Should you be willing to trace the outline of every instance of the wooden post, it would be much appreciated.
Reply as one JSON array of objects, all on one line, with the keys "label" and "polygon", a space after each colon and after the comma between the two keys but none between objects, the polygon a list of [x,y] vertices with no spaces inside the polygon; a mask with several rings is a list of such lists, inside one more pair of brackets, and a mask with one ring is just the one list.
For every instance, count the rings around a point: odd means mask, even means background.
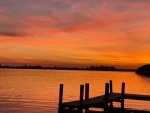
[{"label": "wooden post", "polygon": [[60,113],[62,109],[62,105],[61,107],[62,103],[63,97],[63,84],[60,84],[59,91],[59,106],[58,113]]},{"label": "wooden post", "polygon": [[112,84],[112,80],[109,81],[110,89],[110,93],[114,92],[113,91]]},{"label": "wooden post", "polygon": [[83,101],[84,93],[84,85],[80,85],[80,105],[83,105]]},{"label": "wooden post", "polygon": [[[85,86],[85,100],[89,100],[89,83],[86,83]],[[88,113],[89,109],[90,108],[86,108],[85,111],[85,113]]]},{"label": "wooden post", "polygon": [[105,85],[105,101],[104,112],[108,113],[107,112],[108,108],[108,104],[109,92],[109,84],[107,82]]},{"label": "wooden post", "polygon": [[[110,93],[114,93],[113,92],[112,80],[109,81],[110,89]],[[113,106],[113,102],[111,100],[110,105],[111,109]]]},{"label": "wooden post", "polygon": [[109,84],[107,82],[105,85],[105,100],[108,100],[109,92]]},{"label": "wooden post", "polygon": [[125,83],[122,83],[121,98],[121,109],[124,110],[124,100],[125,88]]},{"label": "wooden post", "polygon": [[78,108],[79,112],[79,113],[83,113],[83,107],[82,109],[83,103],[84,91],[84,85],[80,85],[80,107]]}]

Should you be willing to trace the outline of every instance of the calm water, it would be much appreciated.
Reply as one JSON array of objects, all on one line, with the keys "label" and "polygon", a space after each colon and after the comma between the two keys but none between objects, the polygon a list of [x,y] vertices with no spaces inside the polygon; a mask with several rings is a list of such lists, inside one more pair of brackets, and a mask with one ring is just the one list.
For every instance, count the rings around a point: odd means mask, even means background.
[{"label": "calm water", "polygon": [[[90,83],[90,97],[96,96],[100,95],[104,93],[104,89],[105,83],[109,81],[109,80],[113,80],[113,87],[114,91],[119,92],[120,92],[121,85],[122,81],[126,83],[126,92],[129,93],[133,93],[150,95],[150,78],[146,78],[144,77],[138,76],[132,72],[114,72],[92,71],[79,71],[57,70],[19,70],[13,69],[15,70],[7,69],[0,69],[0,113],[57,113],[58,98],[59,84],[62,83],[64,84],[64,101],[74,100],[79,98],[79,85],[81,84]],[[132,108],[142,110],[146,110],[150,111],[150,102],[142,101],[137,101],[125,100],[125,107],[128,108]]]}]

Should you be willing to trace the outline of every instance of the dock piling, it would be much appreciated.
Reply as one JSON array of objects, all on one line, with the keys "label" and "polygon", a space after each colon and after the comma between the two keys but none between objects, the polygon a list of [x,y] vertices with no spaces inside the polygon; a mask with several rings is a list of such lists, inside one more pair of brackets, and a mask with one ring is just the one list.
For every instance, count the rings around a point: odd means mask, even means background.
[{"label": "dock piling", "polygon": [[[113,92],[112,80],[109,81],[110,89],[110,93],[114,93]],[[110,104],[110,108],[113,108],[113,101],[111,101]]]},{"label": "dock piling", "polygon": [[80,85],[80,105],[78,109],[79,113],[83,113],[83,107],[82,109],[84,97],[84,85]]},{"label": "dock piling", "polygon": [[63,96],[63,84],[60,84],[59,91],[59,106],[58,113],[61,112],[62,108],[61,104],[62,106]]},{"label": "dock piling", "polygon": [[[89,100],[89,83],[86,83],[85,86],[85,101]],[[85,113],[88,113],[89,109],[88,107],[86,108],[85,109]]]},{"label": "dock piling", "polygon": [[121,94],[121,109],[124,110],[124,101],[125,89],[125,83],[122,83]]},{"label": "dock piling", "polygon": [[84,85],[80,85],[80,105],[83,105],[84,93]]},{"label": "dock piling", "polygon": [[113,91],[112,82],[112,80],[109,81],[110,89],[110,93],[114,92]]},{"label": "dock piling", "polygon": [[109,84],[107,83],[105,83],[105,101],[104,108],[104,112],[107,112],[108,108],[108,104],[109,92]]}]

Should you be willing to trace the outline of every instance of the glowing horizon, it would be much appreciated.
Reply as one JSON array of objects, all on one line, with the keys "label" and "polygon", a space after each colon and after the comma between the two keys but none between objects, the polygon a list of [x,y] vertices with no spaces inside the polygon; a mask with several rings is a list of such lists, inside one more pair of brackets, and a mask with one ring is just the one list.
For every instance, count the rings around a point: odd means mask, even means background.
[{"label": "glowing horizon", "polygon": [[20,0],[22,1],[14,0],[0,0],[0,64],[19,65],[23,65],[27,64],[32,65],[57,66],[72,66],[81,67],[93,65],[109,65],[119,67],[136,68],[141,65],[150,63],[150,14],[149,16],[150,8],[150,0],[120,0],[116,2],[114,0],[110,1],[100,0],[75,0],[77,1],[69,0],[63,0],[65,1],[57,0]]}]

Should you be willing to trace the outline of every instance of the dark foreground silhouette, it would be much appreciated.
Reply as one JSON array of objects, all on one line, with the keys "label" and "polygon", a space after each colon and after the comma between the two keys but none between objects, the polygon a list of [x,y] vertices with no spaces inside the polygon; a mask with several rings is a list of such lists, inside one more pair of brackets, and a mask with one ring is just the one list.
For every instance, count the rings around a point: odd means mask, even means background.
[{"label": "dark foreground silhouette", "polygon": [[[105,88],[104,93],[105,94],[94,97],[89,97],[89,83],[87,83],[84,85],[80,85],[80,89],[79,100],[76,100],[67,102],[63,102],[63,84],[60,84],[59,91],[59,101],[58,105],[59,105],[58,109],[58,113],[150,113],[150,111],[145,111],[135,110],[127,108],[124,107],[125,103],[124,102],[125,99],[146,101],[150,101],[150,97],[149,95],[145,95],[133,94],[125,93],[125,84],[126,83],[122,82],[121,91],[121,93],[119,93],[113,92],[113,89],[112,80],[110,80],[109,83],[105,83]],[[113,102],[119,102],[120,106],[119,108],[114,107]],[[99,110],[104,110],[102,111],[91,111],[91,108],[99,108],[101,109]]]},{"label": "dark foreground silhouette", "polygon": [[145,76],[150,77],[150,64],[145,64],[147,65],[144,65],[140,67],[136,70],[136,74]]},{"label": "dark foreground silhouette", "polygon": [[[122,110],[119,108],[112,108],[114,109],[110,109],[106,112],[102,111],[95,111],[89,110],[89,112],[87,113],[122,113]],[[139,110],[129,109],[125,109],[123,113],[150,113],[150,111]],[[66,110],[66,112],[64,109],[63,113],[80,113],[76,110],[73,110],[75,111],[71,110],[73,111]]]}]

